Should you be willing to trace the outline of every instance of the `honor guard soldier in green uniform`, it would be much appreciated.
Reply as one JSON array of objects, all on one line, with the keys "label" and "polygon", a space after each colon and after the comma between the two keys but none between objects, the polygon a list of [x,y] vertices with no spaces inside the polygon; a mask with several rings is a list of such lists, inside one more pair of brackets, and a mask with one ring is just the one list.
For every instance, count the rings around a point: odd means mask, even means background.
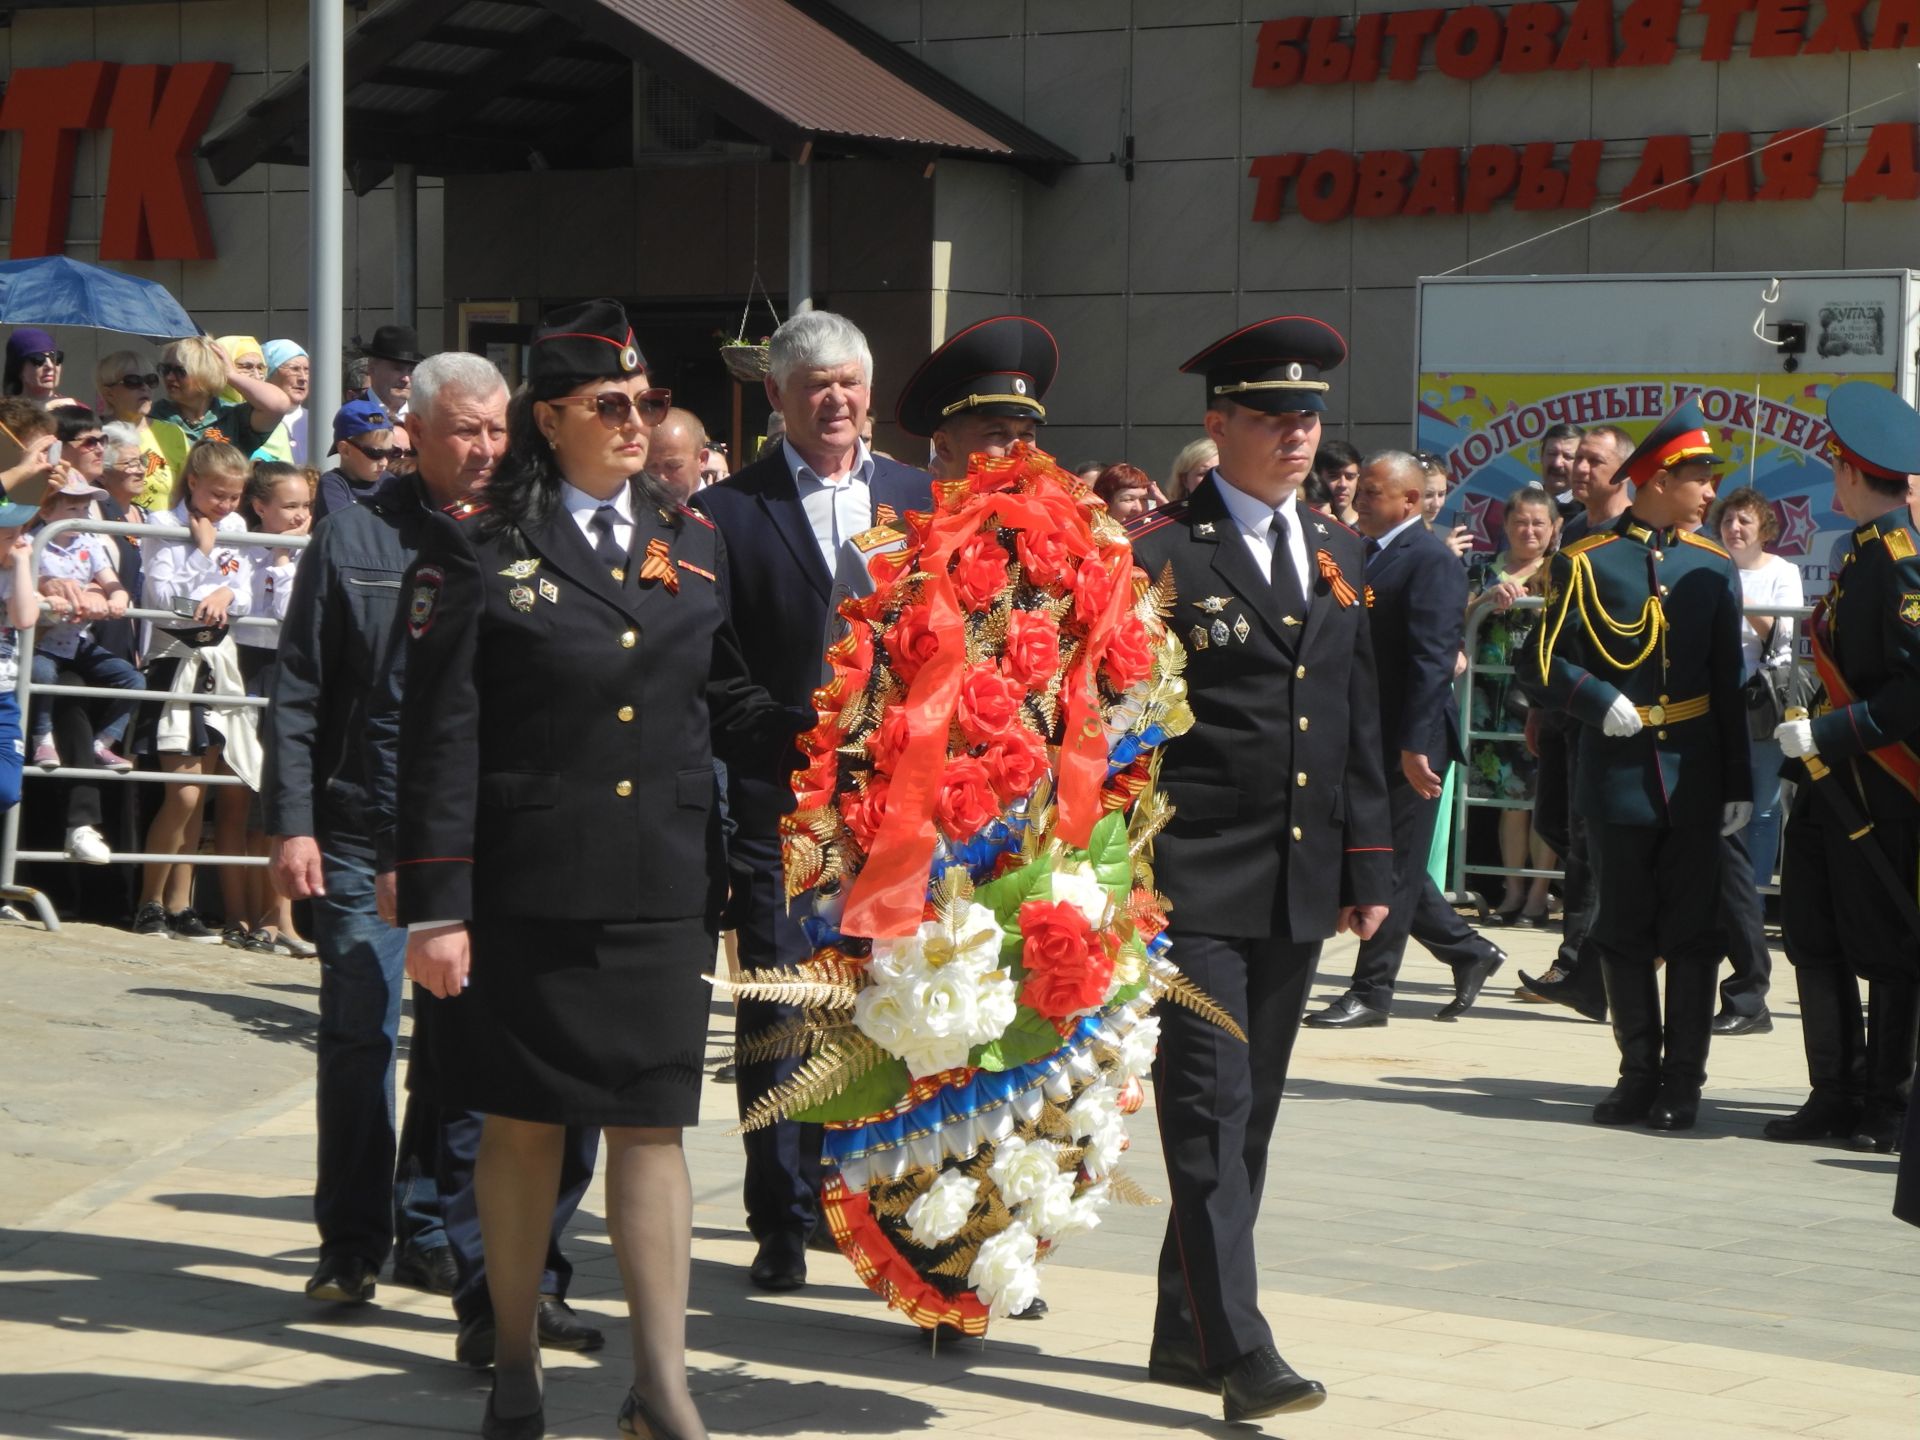
[{"label": "honor guard soldier in green uniform", "polygon": [[[1852,549],[1808,624],[1813,660],[1825,693],[1810,719],[1790,715],[1777,732],[1790,776],[1800,782],[1789,818],[1782,871],[1782,918],[1788,957],[1795,970],[1812,1093],[1797,1113],[1767,1123],[1765,1137],[1781,1141],[1841,1137],[1855,1150],[1886,1152],[1897,1147],[1914,1067],[1920,946],[1914,880],[1920,865],[1920,545],[1907,504],[1910,482],[1920,470],[1920,414],[1890,391],[1868,382],[1850,382],[1832,391],[1827,406],[1835,501],[1856,527]],[[1870,982],[1870,1009],[1862,1024],[1859,979]]]},{"label": "honor guard soldier in green uniform", "polygon": [[[1568,712],[1579,725],[1575,810],[1587,819],[1598,900],[1590,938],[1600,957],[1621,1066],[1619,1083],[1593,1110],[1596,1122],[1679,1130],[1693,1127],[1704,1081],[1720,949],[1718,882],[1722,836],[1745,824],[1751,813],[1751,773],[1742,682],[1740,591],[1734,566],[1722,547],[1694,533],[1714,495],[1716,457],[1699,407],[1688,402],[1663,420],[1622,467],[1637,488],[1631,509],[1609,528],[1580,539],[1553,559],[1544,621],[1516,664],[1520,680],[1539,702]],[[1654,963],[1666,960],[1665,1027]]]}]

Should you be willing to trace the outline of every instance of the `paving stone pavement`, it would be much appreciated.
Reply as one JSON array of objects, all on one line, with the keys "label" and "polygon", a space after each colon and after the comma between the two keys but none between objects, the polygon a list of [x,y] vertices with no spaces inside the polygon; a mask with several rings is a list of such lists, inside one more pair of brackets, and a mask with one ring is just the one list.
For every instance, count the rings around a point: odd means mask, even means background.
[{"label": "paving stone pavement", "polygon": [[[1609,1084],[1614,1052],[1605,1028],[1510,999],[1512,964],[1461,1023],[1433,1024],[1446,973],[1415,950],[1389,1028],[1303,1035],[1277,1137],[1259,1233],[1263,1295],[1283,1353],[1333,1391],[1326,1407],[1264,1428],[1300,1440],[1394,1435],[1529,1440],[1586,1435],[1684,1440],[1801,1435],[1833,1440],[1911,1439],[1920,1421],[1920,1236],[1890,1218],[1891,1158],[1761,1142],[1758,1126],[1800,1099],[1802,1071],[1791,974],[1782,963],[1774,1034],[1716,1042],[1701,1129],[1676,1136],[1593,1127],[1586,1109]],[[118,937],[80,927],[51,940],[0,930],[0,956],[33,982],[0,1008],[0,1145],[15,1189],[42,1201],[37,1213],[0,1212],[0,1436],[383,1437],[476,1433],[484,1385],[451,1362],[453,1327],[444,1301],[389,1284],[360,1312],[312,1307],[299,1293],[316,1255],[310,1226],[312,967],[168,947],[132,951]],[[811,1285],[795,1296],[762,1296],[744,1283],[752,1246],[739,1227],[739,1143],[725,1136],[733,1093],[711,1084],[688,1149],[697,1194],[691,1365],[714,1433],[794,1437],[958,1432],[986,1436],[1230,1433],[1205,1397],[1144,1382],[1162,1208],[1118,1209],[1047,1268],[1050,1317],[937,1351],[870,1298],[838,1256],[813,1256]],[[573,1232],[576,1307],[610,1326],[608,1351],[550,1362],[550,1435],[608,1436],[627,1379],[618,1281],[594,1193]],[[1165,1193],[1150,1105],[1137,1124],[1129,1169],[1149,1191]],[[1537,974],[1552,940],[1523,932],[1501,941]],[[1315,1005],[1338,993],[1352,946],[1331,946]],[[121,1033],[76,1048],[70,1037],[105,1018]]]}]

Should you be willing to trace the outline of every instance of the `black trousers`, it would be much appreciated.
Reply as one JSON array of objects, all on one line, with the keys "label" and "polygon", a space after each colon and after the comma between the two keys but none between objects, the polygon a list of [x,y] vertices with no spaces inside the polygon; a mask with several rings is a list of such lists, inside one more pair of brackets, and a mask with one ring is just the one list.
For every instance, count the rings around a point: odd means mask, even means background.
[{"label": "black trousers", "polygon": [[1656,827],[1617,824],[1589,819],[1587,829],[1598,897],[1589,942],[1611,960],[1652,962],[1663,957],[1668,964],[1701,963],[1717,966],[1723,947],[1720,900],[1723,851],[1717,823]]},{"label": "black trousers", "polygon": [[1170,958],[1241,1025],[1248,1038],[1245,1044],[1183,1006],[1160,1005],[1161,1043],[1153,1071],[1157,1116],[1169,1178],[1170,1216],[1159,1260],[1155,1342],[1196,1349],[1203,1365],[1218,1367],[1273,1341],[1259,1307],[1253,1231],[1264,1187],[1268,1147],[1321,944],[1275,939],[1232,938],[1185,932],[1175,924]]},{"label": "black trousers", "polygon": [[[435,1166],[443,1226],[454,1255],[459,1279],[452,1301],[456,1316],[461,1325],[491,1310],[473,1178],[484,1117],[476,1111],[439,1112],[438,1145]],[[598,1156],[601,1130],[592,1126],[570,1126],[566,1128],[558,1199],[554,1212],[540,1293],[565,1299],[574,1269],[562,1250],[561,1239],[591,1183]]]},{"label": "black trousers", "polygon": [[[818,1125],[781,1122],[743,1135],[746,1164],[743,1195],[749,1231],[759,1240],[784,1230],[810,1234],[818,1218],[818,1193],[824,1178],[820,1160],[822,1131]],[[734,892],[729,910],[737,926],[739,959],[745,969],[789,967],[810,959],[812,950],[798,922],[788,912],[778,835],[742,826],[729,842],[729,871]],[[739,1114],[744,1117],[754,1103],[798,1070],[806,1057],[785,1057],[778,1060],[738,1064],[736,1094]],[[800,1013],[797,1007],[743,999],[737,1006],[736,1033],[749,1037]]]},{"label": "black trousers", "polygon": [[1721,901],[1727,959],[1732,969],[1719,986],[1721,1007],[1726,1013],[1754,1017],[1765,1012],[1771,972],[1771,954],[1765,941],[1763,906],[1754,881],[1753,861],[1746,843],[1746,828],[1722,838]]},{"label": "black trousers", "polygon": [[1563,932],[1555,963],[1564,972],[1572,972],[1583,959],[1598,897],[1589,860],[1587,820],[1574,811],[1571,800],[1577,778],[1577,723],[1557,715],[1544,715],[1538,738],[1539,756],[1532,827],[1560,859],[1563,875],[1561,890],[1564,918]]},{"label": "black trousers", "polygon": [[1420,797],[1400,774],[1389,778],[1388,793],[1394,850],[1393,894],[1388,915],[1374,935],[1361,943],[1349,992],[1374,1009],[1390,1010],[1395,985],[1410,935],[1438,959],[1452,967],[1491,956],[1495,947],[1479,935],[1449,906],[1434,884],[1427,867],[1433,832],[1439,815],[1440,800]]}]

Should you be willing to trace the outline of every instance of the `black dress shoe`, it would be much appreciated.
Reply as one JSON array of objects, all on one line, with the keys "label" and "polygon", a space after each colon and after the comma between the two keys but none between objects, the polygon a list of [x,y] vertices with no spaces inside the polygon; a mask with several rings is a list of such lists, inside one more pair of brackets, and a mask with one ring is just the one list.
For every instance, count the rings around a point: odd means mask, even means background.
[{"label": "black dress shoe", "polygon": [[1217,1394],[1220,1390],[1220,1381],[1207,1371],[1192,1347],[1156,1342],[1150,1351],[1147,1373],[1150,1382],[1193,1389]]},{"label": "black dress shoe", "polygon": [[737,1064],[733,1062],[727,1062],[716,1069],[712,1078],[716,1083],[725,1084],[737,1084]]},{"label": "black dress shoe", "polygon": [[805,1240],[798,1232],[782,1231],[762,1239],[749,1273],[750,1282],[757,1288],[775,1293],[795,1292],[806,1284]]},{"label": "black dress shoe", "polygon": [[1554,981],[1544,977],[1537,979],[1519,971],[1523,988],[1540,999],[1570,1008],[1591,1021],[1606,1022],[1607,1008],[1604,992],[1599,985],[1581,980],[1578,972]]},{"label": "black dress shoe", "polygon": [[1745,1015],[1723,1012],[1715,1017],[1711,1024],[1711,1033],[1715,1035],[1730,1036],[1771,1033],[1773,1026],[1770,1013],[1764,1010],[1755,1015]]},{"label": "black dress shoe", "polygon": [[1863,1153],[1894,1153],[1898,1151],[1905,1114],[1882,1105],[1868,1104],[1848,1139],[1848,1149]]},{"label": "black dress shoe", "polygon": [[393,1266],[393,1283],[414,1287],[436,1295],[451,1296],[458,1286],[458,1270],[451,1245],[442,1245],[423,1250],[409,1247],[397,1254]]},{"label": "black dress shoe", "polygon": [[356,1256],[323,1257],[304,1289],[307,1298],[321,1303],[364,1304],[376,1294],[377,1267],[363,1258]]},{"label": "black dress shoe", "polygon": [[1638,1122],[1647,1118],[1659,1093],[1658,1083],[1650,1080],[1627,1080],[1623,1079],[1593,1108],[1592,1117],[1595,1123],[1606,1125],[1624,1125]]},{"label": "black dress shoe", "polygon": [[1326,1388],[1319,1382],[1302,1377],[1290,1367],[1271,1344],[1244,1355],[1225,1368],[1221,1380],[1224,1416],[1232,1424],[1284,1413],[1298,1413],[1316,1408],[1326,1400]]},{"label": "black dress shoe", "polygon": [[1680,1131],[1694,1129],[1702,1092],[1698,1086],[1663,1084],[1647,1113],[1646,1122],[1649,1128],[1658,1131]]},{"label": "black dress shoe", "polygon": [[1498,971],[1507,958],[1506,953],[1494,947],[1489,955],[1480,960],[1454,967],[1454,998],[1437,1011],[1434,1018],[1438,1021],[1453,1021],[1473,1005],[1487,980]]},{"label": "black dress shoe", "polygon": [[1036,1296],[1023,1310],[1011,1313],[1008,1318],[1012,1320],[1033,1321],[1045,1318],[1049,1310],[1047,1302],[1041,1297]]},{"label": "black dress shoe", "polygon": [[460,1324],[456,1340],[455,1354],[456,1362],[471,1369],[482,1370],[491,1368],[494,1358],[496,1327],[491,1309],[474,1315]]},{"label": "black dress shoe", "polygon": [[562,1300],[556,1297],[542,1296],[537,1311],[537,1338],[542,1348],[580,1352],[598,1351],[604,1344],[604,1335],[600,1330],[586,1323]]},{"label": "black dress shoe", "polygon": [[1348,993],[1320,1012],[1307,1016],[1304,1023],[1312,1028],[1367,1028],[1385,1026],[1390,1022],[1387,1012],[1368,1005],[1355,996]]},{"label": "black dress shoe", "polygon": [[495,1395],[490,1391],[481,1429],[482,1440],[542,1440],[545,1434],[544,1413],[543,1406],[527,1414],[508,1417],[500,1415],[496,1408]]},{"label": "black dress shoe", "polygon": [[1862,1105],[1851,1099],[1814,1091],[1805,1103],[1793,1114],[1768,1121],[1762,1128],[1763,1137],[1772,1141],[1791,1142],[1830,1138],[1850,1139],[1862,1116]]}]

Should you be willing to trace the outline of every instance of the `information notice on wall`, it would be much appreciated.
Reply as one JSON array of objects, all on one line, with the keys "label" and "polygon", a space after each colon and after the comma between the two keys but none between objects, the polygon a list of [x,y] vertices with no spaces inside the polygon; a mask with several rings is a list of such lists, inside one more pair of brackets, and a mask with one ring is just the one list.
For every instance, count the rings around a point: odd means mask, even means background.
[{"label": "information notice on wall", "polygon": [[[1503,549],[1505,502],[1514,491],[1540,479],[1540,438],[1555,424],[1614,424],[1640,440],[1675,404],[1697,400],[1727,461],[1720,493],[1745,484],[1757,488],[1773,509],[1780,534],[1768,548],[1800,565],[1808,594],[1823,592],[1838,548],[1853,528],[1834,504],[1831,471],[1822,451],[1829,434],[1824,418],[1826,395],[1845,379],[1892,385],[1892,376],[1815,374],[1701,374],[1656,380],[1620,375],[1562,374],[1422,373],[1417,423],[1417,448],[1443,458],[1456,483],[1443,514],[1443,523],[1468,525],[1479,552]],[[1859,315],[1821,314],[1822,330],[1833,333],[1833,343],[1872,344],[1884,323],[1867,313],[1880,307],[1858,306]]]}]

